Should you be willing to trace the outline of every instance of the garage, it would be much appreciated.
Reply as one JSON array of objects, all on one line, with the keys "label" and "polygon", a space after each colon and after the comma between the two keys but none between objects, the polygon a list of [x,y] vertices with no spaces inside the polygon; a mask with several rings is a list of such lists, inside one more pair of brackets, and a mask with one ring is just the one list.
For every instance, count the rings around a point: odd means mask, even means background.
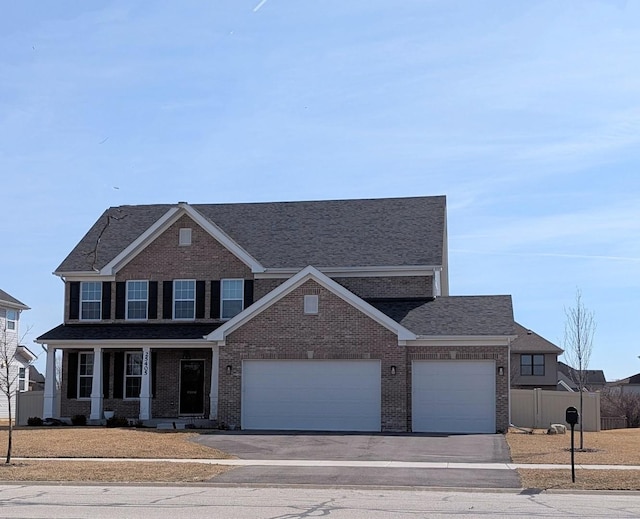
[{"label": "garage", "polygon": [[496,433],[495,361],[475,361],[457,360],[455,361],[412,361],[412,431],[417,432],[458,433]]},{"label": "garage", "polygon": [[381,431],[381,379],[380,362],[376,360],[244,360],[242,366],[241,425],[243,429],[264,430],[356,431]]}]

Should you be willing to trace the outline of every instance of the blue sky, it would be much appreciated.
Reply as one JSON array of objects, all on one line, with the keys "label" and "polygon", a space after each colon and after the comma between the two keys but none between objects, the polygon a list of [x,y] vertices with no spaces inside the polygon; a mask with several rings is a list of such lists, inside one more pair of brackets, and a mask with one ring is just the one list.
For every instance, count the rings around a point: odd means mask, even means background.
[{"label": "blue sky", "polygon": [[0,287],[32,307],[23,317],[22,327],[33,326],[27,342],[62,321],[63,283],[51,274],[105,208],[117,205],[185,201],[199,203],[448,195],[451,294],[512,294],[516,320],[562,346],[565,307],[572,306],[578,287],[598,324],[590,367],[614,379],[640,372],[640,347],[634,327],[639,317],[640,261],[640,3],[621,0],[527,1],[442,0],[364,1],[221,0],[215,1],[23,1],[4,4],[0,25],[0,160],[3,211]]}]

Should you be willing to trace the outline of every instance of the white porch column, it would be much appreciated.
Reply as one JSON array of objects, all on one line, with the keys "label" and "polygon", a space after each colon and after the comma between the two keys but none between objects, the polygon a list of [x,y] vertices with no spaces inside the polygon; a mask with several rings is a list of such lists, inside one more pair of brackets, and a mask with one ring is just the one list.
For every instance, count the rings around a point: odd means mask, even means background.
[{"label": "white porch column", "polygon": [[102,363],[102,347],[94,347],[93,362],[92,388],[91,397],[91,407],[90,420],[101,420],[103,416],[103,391],[102,378],[103,374]]},{"label": "white porch column", "polygon": [[219,375],[218,377],[219,369],[219,346],[217,345],[212,346],[212,364],[211,368],[210,401],[210,411],[209,420],[217,420],[218,414],[218,385]]},{"label": "white porch column", "polygon": [[139,418],[141,420],[147,420],[151,419],[151,356],[150,347],[143,347],[142,360],[142,367],[141,390],[139,399],[140,403]]},{"label": "white porch column", "polygon": [[43,406],[43,418],[59,418],[56,414],[57,405],[56,398],[56,375],[55,358],[56,350],[49,344],[47,348],[46,369]]}]

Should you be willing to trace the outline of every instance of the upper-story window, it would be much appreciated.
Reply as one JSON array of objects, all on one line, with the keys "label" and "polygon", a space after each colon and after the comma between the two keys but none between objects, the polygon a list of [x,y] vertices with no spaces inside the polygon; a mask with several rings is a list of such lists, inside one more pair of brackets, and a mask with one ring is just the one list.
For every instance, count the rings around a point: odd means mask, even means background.
[{"label": "upper-story window", "polygon": [[544,376],[545,372],[545,358],[543,354],[522,354],[520,357],[520,374],[524,376]]},{"label": "upper-story window", "polygon": [[80,316],[82,320],[101,320],[102,282],[81,282],[81,302],[80,307],[81,309]]},{"label": "upper-story window", "polygon": [[7,309],[9,310],[6,310],[6,329],[9,330],[16,330],[17,327],[18,313],[16,310]]},{"label": "upper-story window", "polygon": [[242,311],[243,307],[244,281],[243,279],[223,279],[221,283],[221,319],[230,319]]},{"label": "upper-story window", "polygon": [[92,390],[94,355],[92,352],[80,352],[78,359],[78,390],[77,392],[78,398],[90,398]]},{"label": "upper-story window", "polygon": [[173,305],[174,309],[173,316],[174,319],[195,319],[195,288],[196,284],[195,280],[174,280],[174,288],[173,293],[174,297],[174,301]]},{"label": "upper-story window", "polygon": [[127,281],[127,304],[126,315],[128,320],[146,320],[148,316],[148,281]]},{"label": "upper-story window", "polygon": [[142,352],[126,352],[125,371],[125,398],[139,398],[142,385]]}]

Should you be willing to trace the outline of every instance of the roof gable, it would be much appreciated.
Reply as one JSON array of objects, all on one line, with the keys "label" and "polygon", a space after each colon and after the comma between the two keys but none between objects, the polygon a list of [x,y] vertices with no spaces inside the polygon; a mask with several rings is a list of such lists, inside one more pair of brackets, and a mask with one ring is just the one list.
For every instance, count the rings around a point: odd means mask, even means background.
[{"label": "roof gable", "polygon": [[399,341],[415,339],[415,335],[404,327],[322,273],[312,266],[308,266],[279,286],[239,314],[209,334],[206,339],[210,341],[224,342],[227,336],[258,314],[278,301],[309,280],[313,280],[362,312],[379,324],[396,334]]},{"label": "roof gable", "polygon": [[423,197],[295,202],[246,203],[234,204],[168,204],[113,207],[104,212],[93,226],[56,270],[55,274],[97,272],[121,263],[124,251],[132,252],[155,232],[165,219],[170,219],[176,210],[182,209],[239,257],[255,268],[300,270],[310,263],[319,267],[444,266],[446,253],[446,198],[442,196]]},{"label": "roof gable", "polygon": [[515,352],[528,352],[551,353],[558,355],[562,354],[564,350],[560,348],[546,339],[529,329],[516,322],[515,324],[518,337],[512,342],[511,349]]},{"label": "roof gable", "polygon": [[0,288],[0,306],[9,308],[13,308],[22,310],[26,310],[30,309],[29,307],[6,292]]}]

